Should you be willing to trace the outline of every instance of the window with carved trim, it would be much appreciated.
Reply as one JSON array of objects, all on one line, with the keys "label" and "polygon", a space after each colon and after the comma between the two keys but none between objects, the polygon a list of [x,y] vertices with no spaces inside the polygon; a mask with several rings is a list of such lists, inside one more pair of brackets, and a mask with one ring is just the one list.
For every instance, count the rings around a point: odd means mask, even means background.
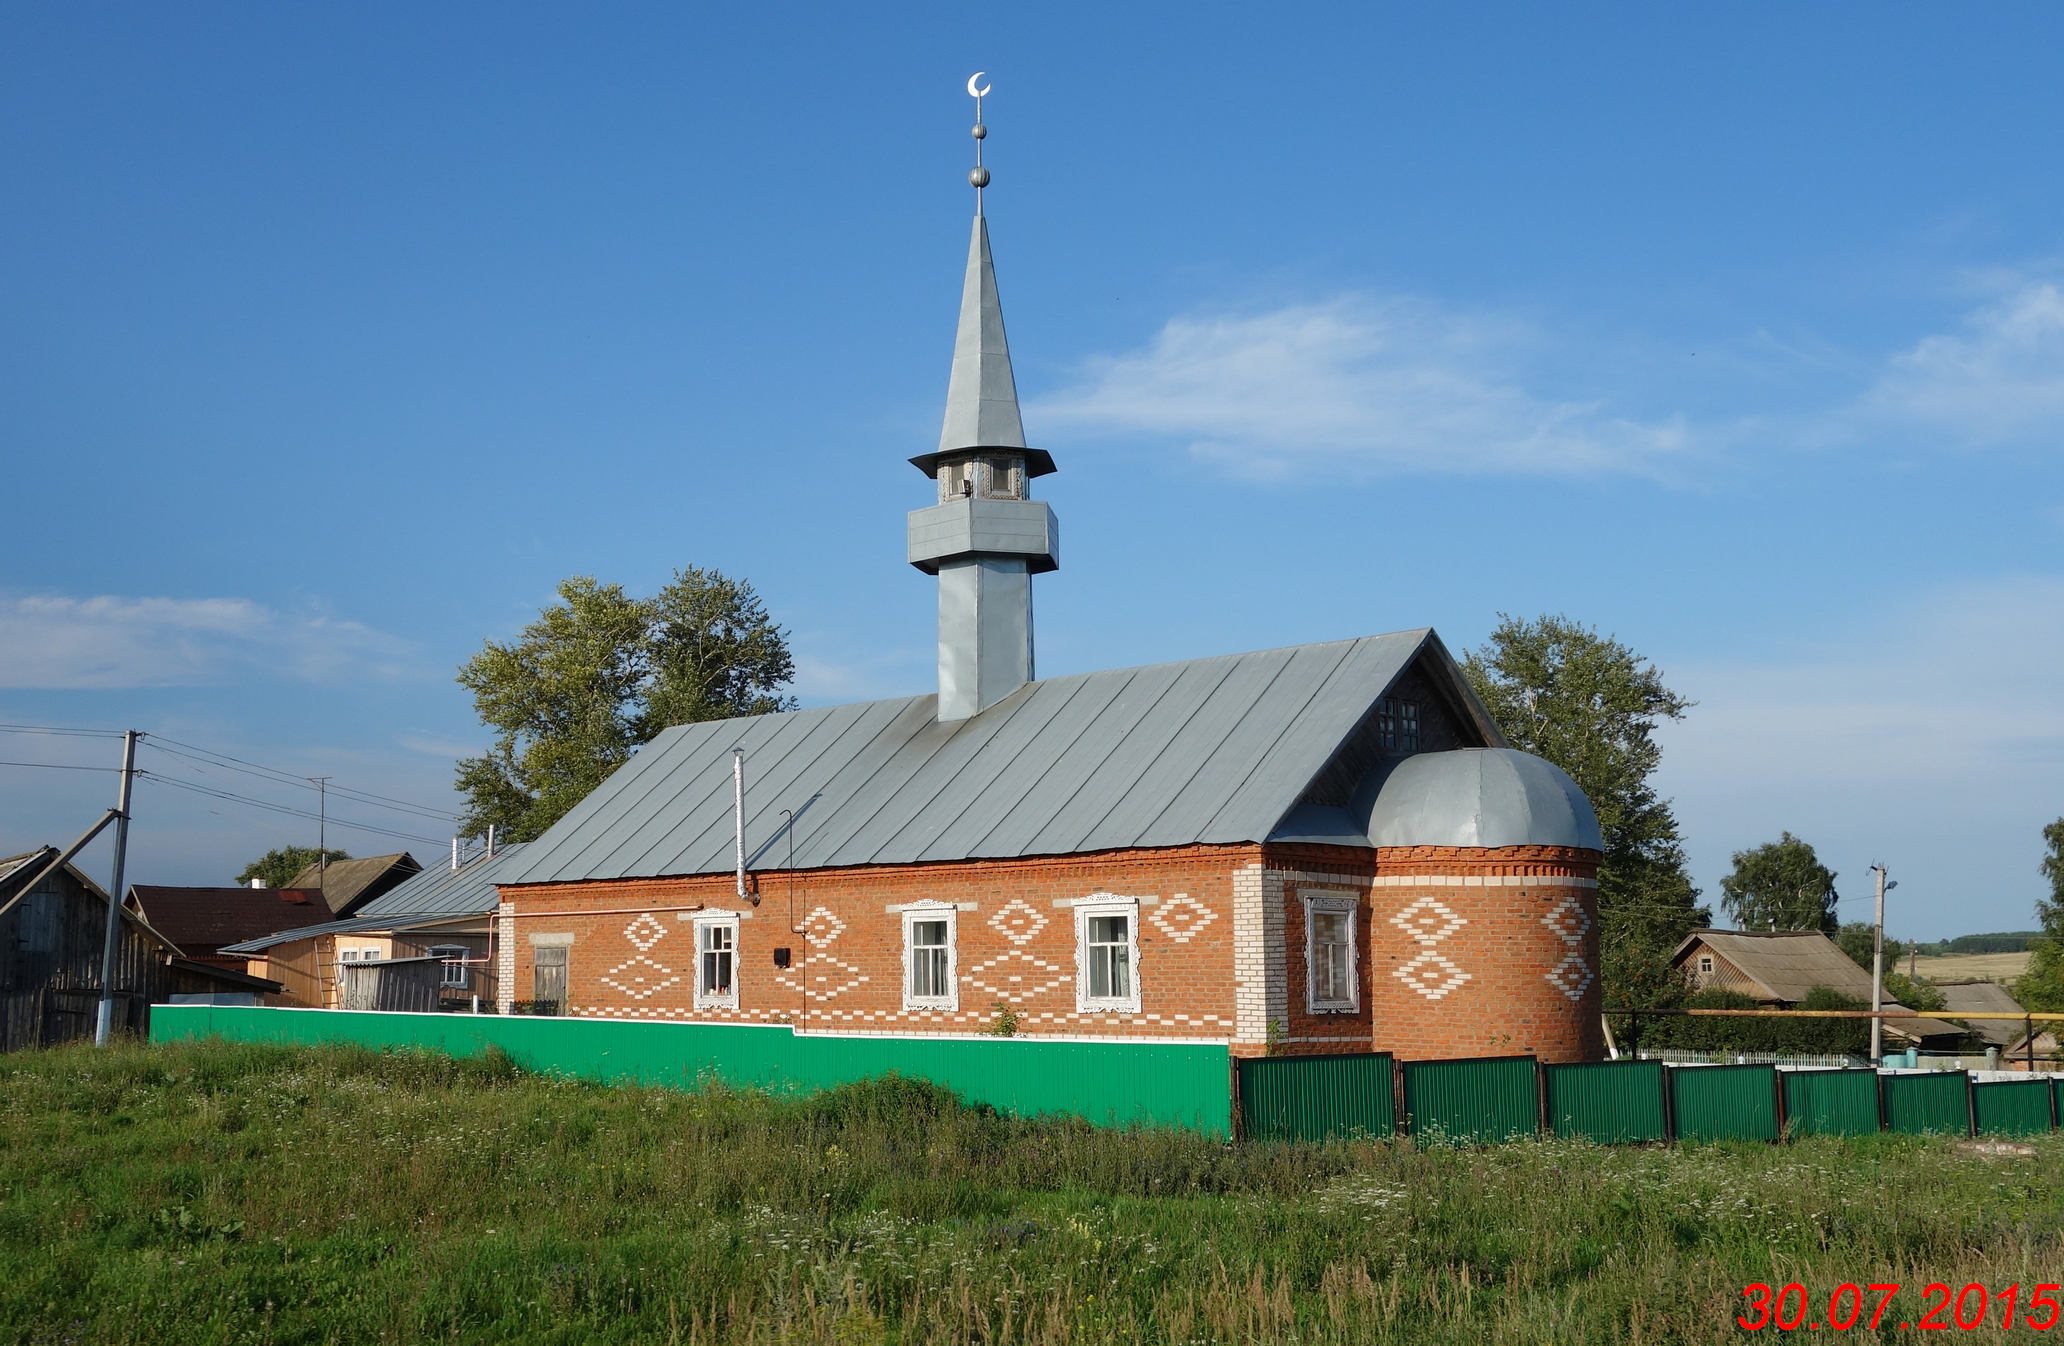
[{"label": "window with carved trim", "polygon": [[1359,985],[1356,953],[1358,904],[1354,893],[1304,893],[1303,898],[1306,915],[1307,951],[1307,1006],[1314,1012],[1353,1012],[1359,1008]]}]

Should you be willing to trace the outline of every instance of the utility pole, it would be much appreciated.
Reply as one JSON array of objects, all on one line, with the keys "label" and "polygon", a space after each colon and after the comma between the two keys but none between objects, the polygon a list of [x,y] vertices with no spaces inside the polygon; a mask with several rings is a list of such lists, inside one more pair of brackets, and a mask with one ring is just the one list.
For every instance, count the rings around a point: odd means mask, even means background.
[{"label": "utility pole", "polygon": [[318,785],[319,797],[318,888],[322,892],[324,901],[327,906],[326,879],[327,849],[326,844],[326,783],[330,776],[308,778]]},{"label": "utility pole", "polygon": [[1883,985],[1884,921],[1885,895],[1888,890],[1897,886],[1896,882],[1888,883],[1886,868],[1880,864],[1872,864],[1871,871],[1876,876],[1876,898],[1874,932],[1872,1010],[1870,1055],[1874,1063],[1882,1060],[1883,1032],[1883,1020],[1876,1016],[1883,1011]]},{"label": "utility pole", "polygon": [[110,889],[101,976],[102,990],[98,1008],[95,1036],[96,1046],[106,1046],[110,1037],[115,977],[121,931],[121,914],[124,898],[126,851],[130,814],[136,743],[141,736],[136,730],[125,731],[123,759],[118,798],[112,882]]}]

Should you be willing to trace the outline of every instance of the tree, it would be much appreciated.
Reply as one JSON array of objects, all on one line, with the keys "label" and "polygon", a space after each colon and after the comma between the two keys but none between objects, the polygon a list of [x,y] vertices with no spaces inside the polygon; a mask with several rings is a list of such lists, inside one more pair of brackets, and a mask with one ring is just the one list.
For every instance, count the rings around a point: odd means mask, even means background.
[{"label": "tree", "polygon": [[1622,643],[1561,615],[1522,620],[1503,614],[1484,647],[1468,653],[1463,670],[1513,745],[1544,757],[1567,772],[1592,801],[1604,842],[1598,887],[1605,1003],[1661,1008],[1682,1001],[1683,983],[1669,963],[1669,954],[1688,932],[1710,922],[1710,911],[1698,905],[1672,810],[1649,783],[1662,755],[1652,733],[1663,719],[1679,719],[1694,703],[1667,688],[1659,670]]},{"label": "tree", "polygon": [[795,702],[779,693],[794,677],[785,632],[772,621],[752,587],[715,570],[682,569],[652,598],[634,600],[619,586],[576,575],[558,585],[559,602],[548,607],[510,643],[490,641],[459,670],[458,681],[472,693],[478,715],[497,735],[488,753],[458,762],[457,785],[468,801],[460,824],[466,836],[481,836],[491,824],[511,842],[534,839],[644,745],[669,725],[790,710]]},{"label": "tree", "polygon": [[2060,818],[2042,830],[2047,852],[2038,867],[2051,886],[2050,898],[2037,900],[2036,911],[2044,935],[2032,945],[2029,967],[2015,985],[2016,997],[2024,1007],[2041,1012],[2064,1012],[2064,818]]},{"label": "tree", "polygon": [[[1852,922],[1840,925],[1832,936],[1838,947],[1860,967],[1867,970],[1872,967],[1874,956],[1874,924],[1867,922]],[[1888,936],[1884,941],[1884,966],[1888,971],[1908,955],[1909,945]]]},{"label": "tree", "polygon": [[267,888],[283,888],[305,869],[325,857],[332,862],[350,859],[345,851],[338,849],[319,850],[311,847],[286,846],[273,849],[247,865],[236,877],[238,885],[248,885],[254,878],[262,880]]},{"label": "tree", "polygon": [[1831,934],[1837,931],[1835,873],[1819,863],[1811,845],[1784,831],[1779,840],[1733,854],[1733,871],[1721,880],[1723,908],[1742,930],[1819,930]]}]

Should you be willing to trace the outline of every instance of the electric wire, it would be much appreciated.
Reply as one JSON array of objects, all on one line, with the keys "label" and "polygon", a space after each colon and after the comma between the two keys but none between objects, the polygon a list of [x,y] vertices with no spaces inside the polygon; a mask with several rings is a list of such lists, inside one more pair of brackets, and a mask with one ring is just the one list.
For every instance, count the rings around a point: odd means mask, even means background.
[{"label": "electric wire", "polygon": [[108,772],[119,773],[122,768],[114,767],[18,761],[0,761],[0,766],[83,771]]},{"label": "electric wire", "polygon": [[310,820],[324,820],[328,825],[432,845],[443,845],[446,839],[410,833],[382,826],[354,821],[332,815],[325,817],[316,812],[251,797],[139,768],[138,777],[175,788],[260,809]]},{"label": "electric wire", "polygon": [[171,747],[153,738],[146,738],[143,742],[159,751],[204,768],[212,767],[240,773],[275,784],[282,784],[313,793],[318,793],[439,822],[455,821],[457,815],[451,812],[333,784],[322,790],[308,778],[248,763],[220,754],[203,755]]},{"label": "electric wire", "polygon": [[0,725],[0,731],[23,733],[114,738],[121,738],[125,731],[5,723]]}]

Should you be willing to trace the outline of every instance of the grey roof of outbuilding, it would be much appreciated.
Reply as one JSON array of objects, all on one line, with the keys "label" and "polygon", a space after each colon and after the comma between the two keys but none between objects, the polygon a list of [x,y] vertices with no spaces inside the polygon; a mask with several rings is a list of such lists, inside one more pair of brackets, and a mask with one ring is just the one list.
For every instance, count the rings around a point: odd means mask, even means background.
[{"label": "grey roof of outbuilding", "polygon": [[488,913],[481,911],[466,912],[426,913],[408,916],[356,916],[338,919],[325,923],[285,930],[223,947],[218,952],[227,955],[258,954],[278,945],[319,937],[362,933],[418,930],[425,927],[478,918]]},{"label": "grey roof of outbuilding", "polygon": [[356,917],[394,917],[433,914],[466,914],[493,910],[499,901],[495,884],[524,851],[528,843],[514,843],[499,847],[493,855],[478,856],[455,871],[446,866],[435,866],[422,871],[358,909]]},{"label": "grey roof of outbuilding", "polygon": [[[1988,981],[1967,983],[1936,983],[1944,1002],[1943,1016],[1952,1017],[1959,1012],[2026,1013],[2024,1007],[2001,985]],[[2004,1046],[2021,1041],[2026,1024],[1998,1020],[1969,1020],[1969,1027],[1991,1045]]]},{"label": "grey roof of outbuilding", "polygon": [[1492,742],[1503,742],[1436,634],[1424,630],[1036,681],[973,717],[940,724],[932,695],[674,727],[663,732],[536,841],[497,880],[514,884],[725,872],[733,866],[732,748],[746,753],[745,841],[751,867],[787,868],[789,844],[780,811],[793,808],[796,869],[1078,853],[1113,849],[1264,841],[1363,722],[1387,687],[1419,657]]}]

